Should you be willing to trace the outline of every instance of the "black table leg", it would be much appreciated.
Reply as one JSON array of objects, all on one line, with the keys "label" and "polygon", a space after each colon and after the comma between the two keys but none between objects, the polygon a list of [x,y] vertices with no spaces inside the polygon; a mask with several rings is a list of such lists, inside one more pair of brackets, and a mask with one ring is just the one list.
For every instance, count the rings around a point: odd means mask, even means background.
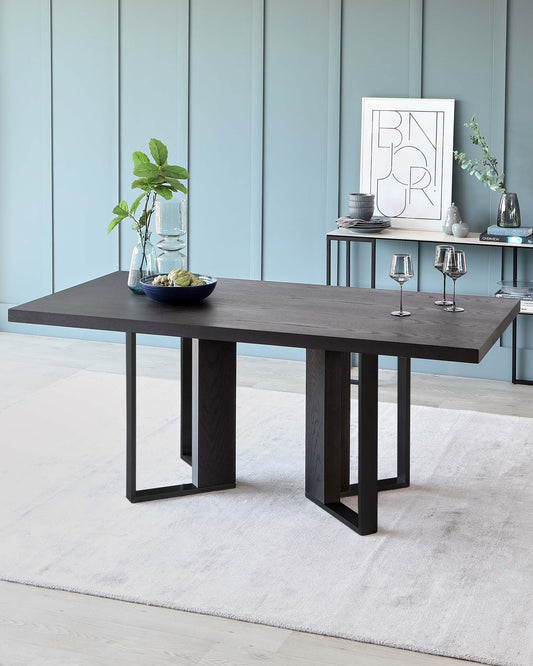
[{"label": "black table leg", "polygon": [[[397,394],[397,476],[378,480],[378,491],[393,490],[404,488],[410,486],[410,416],[411,394],[411,359],[406,357],[398,357]],[[359,494],[359,483],[348,484],[342,487],[341,498]],[[343,457],[349,460],[350,454],[349,450]]]},{"label": "black table leg", "polygon": [[342,485],[347,482],[347,456],[350,427],[350,353],[308,349],[306,368],[306,497],[361,535],[377,532],[377,397],[378,371],[377,356],[364,354],[360,355],[359,446],[359,511],[355,512],[340,501]]},{"label": "black table leg", "polygon": [[227,489],[235,487],[236,348],[236,343],[199,340],[192,340],[190,349],[192,361],[191,372],[191,431],[185,434],[191,442],[192,483],[138,490],[136,486],[136,337],[134,333],[126,333],[127,428],[126,485],[126,496],[132,502],[137,502],[174,497]]},{"label": "black table leg", "polygon": [[410,428],[411,424],[410,419],[411,393],[411,359],[404,357],[398,357],[397,394],[397,474],[396,483],[392,488],[401,488],[410,486]]}]

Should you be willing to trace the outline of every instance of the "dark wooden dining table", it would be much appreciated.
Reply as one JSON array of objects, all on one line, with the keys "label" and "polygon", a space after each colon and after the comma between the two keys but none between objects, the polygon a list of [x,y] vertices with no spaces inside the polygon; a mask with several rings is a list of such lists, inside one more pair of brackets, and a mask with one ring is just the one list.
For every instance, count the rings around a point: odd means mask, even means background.
[{"label": "dark wooden dining table", "polygon": [[[519,301],[478,296],[458,296],[465,312],[449,313],[434,305],[437,294],[408,292],[405,298],[411,317],[392,317],[389,313],[397,308],[399,291],[232,279],[220,279],[213,294],[202,303],[181,306],[158,303],[127,289],[127,272],[116,272],[10,309],[7,317],[13,322],[125,332],[126,340],[127,424],[126,469],[126,495],[132,503],[233,488],[236,483],[236,342],[306,348],[306,428],[305,496],[363,536],[378,531],[378,491],[409,486],[409,364],[412,357],[479,364],[519,312]],[[156,488],[136,489],[136,337],[137,333],[181,337],[181,455],[192,467],[192,483]],[[378,479],[378,355],[398,356],[403,380],[399,385],[399,414],[402,424],[398,440],[398,475],[390,479]],[[350,352],[359,352],[358,423],[358,483],[350,483]],[[358,511],[351,510],[340,499],[357,493]]]}]

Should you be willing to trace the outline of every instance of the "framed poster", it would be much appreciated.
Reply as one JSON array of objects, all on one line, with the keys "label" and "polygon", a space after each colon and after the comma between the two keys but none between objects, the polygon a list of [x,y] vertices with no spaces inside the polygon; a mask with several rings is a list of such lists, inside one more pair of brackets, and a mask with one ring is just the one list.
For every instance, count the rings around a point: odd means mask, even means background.
[{"label": "framed poster", "polygon": [[451,203],[453,154],[454,99],[362,98],[362,116],[360,192],[375,194],[375,215],[390,216],[393,226],[397,227],[440,230],[448,208]]}]

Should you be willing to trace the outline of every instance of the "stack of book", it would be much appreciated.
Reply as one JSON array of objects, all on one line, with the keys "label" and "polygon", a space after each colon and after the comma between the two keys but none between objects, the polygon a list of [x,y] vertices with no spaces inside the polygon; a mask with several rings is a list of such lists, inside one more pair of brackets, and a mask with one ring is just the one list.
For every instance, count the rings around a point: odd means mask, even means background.
[{"label": "stack of book", "polygon": [[479,241],[486,241],[499,242],[513,244],[533,244],[533,227],[506,228],[493,225],[479,235]]}]

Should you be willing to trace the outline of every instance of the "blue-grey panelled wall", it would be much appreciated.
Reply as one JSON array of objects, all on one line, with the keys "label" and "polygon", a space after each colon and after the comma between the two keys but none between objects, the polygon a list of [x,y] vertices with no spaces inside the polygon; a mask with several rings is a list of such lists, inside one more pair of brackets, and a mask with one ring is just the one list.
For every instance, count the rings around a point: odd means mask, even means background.
[{"label": "blue-grey panelled wall", "polygon": [[[525,223],[533,223],[533,39],[533,4],[532,0],[169,0],[0,0],[0,142],[2,162],[0,184],[0,329],[70,335],[68,331],[7,325],[7,307],[127,266],[134,238],[128,228],[107,237],[106,226],[118,197],[131,198],[131,153],[154,136],[167,142],[173,160],[190,168],[190,266],[221,276],[322,283],[325,278],[325,234],[338,214],[346,212],[347,193],[356,189],[359,177],[360,110],[362,96],[447,97],[456,98],[456,147],[468,148],[468,135],[461,123],[475,113],[494,152],[504,160],[509,190],[518,192]],[[497,199],[461,170],[456,170],[453,197],[473,230],[480,231],[493,221]],[[468,250],[469,274],[458,283],[460,292],[493,294],[500,269],[500,252],[485,247]],[[417,361],[415,369],[508,379],[510,371],[509,333],[479,367]],[[533,322],[522,316],[519,328],[521,373],[533,377]],[[421,289],[438,291],[441,283],[431,264],[432,247],[421,249]],[[368,247],[354,250],[353,283],[368,284]],[[378,243],[378,287],[390,287],[387,271],[392,245]],[[524,250],[519,275],[533,280],[533,253],[528,263]],[[293,350],[255,348],[255,353],[303,357]],[[414,244],[403,246],[416,254]]]}]

